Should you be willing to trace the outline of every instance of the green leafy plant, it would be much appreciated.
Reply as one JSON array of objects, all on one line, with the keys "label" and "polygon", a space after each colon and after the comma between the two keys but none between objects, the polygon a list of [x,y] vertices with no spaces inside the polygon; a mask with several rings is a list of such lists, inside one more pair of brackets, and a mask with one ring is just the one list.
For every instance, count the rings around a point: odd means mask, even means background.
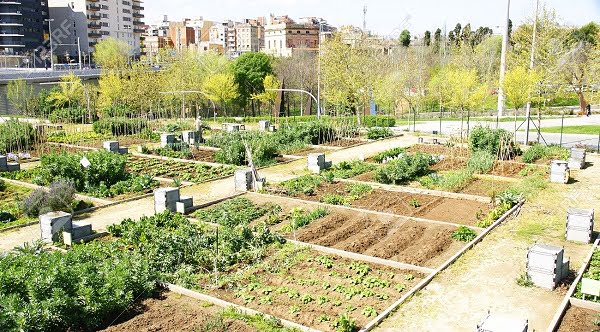
[{"label": "green leafy plant", "polygon": [[418,208],[422,205],[421,204],[418,199],[412,198],[409,203],[410,206],[414,208]]},{"label": "green leafy plant", "polygon": [[377,127],[373,127],[368,129],[367,134],[367,138],[370,139],[376,140],[386,138],[393,136],[393,134],[392,130],[388,128]]},{"label": "green leafy plant", "polygon": [[318,187],[320,186],[323,181],[323,177],[319,176],[311,175],[304,175],[306,176],[301,176],[294,179],[282,182],[280,185],[290,196],[296,196],[300,194],[313,195]]},{"label": "green leafy plant", "polygon": [[354,160],[349,162],[343,161],[333,166],[333,168],[325,172],[325,176],[331,174],[336,178],[342,179],[346,179],[354,177],[374,170],[377,166],[358,160]]},{"label": "green leafy plant", "polygon": [[493,168],[494,164],[497,159],[496,155],[484,150],[479,150],[474,152],[473,152],[467,163],[467,168],[470,172],[478,174],[484,174],[489,172]]},{"label": "green leafy plant", "polygon": [[397,147],[385,151],[378,154],[373,157],[373,160],[378,163],[382,163],[387,160],[396,158],[406,152],[406,148]]},{"label": "green leafy plant", "polygon": [[[496,156],[502,155],[506,159],[512,158],[519,153],[518,148],[514,142],[512,134],[504,129],[496,129],[478,126],[472,130],[469,139],[469,147],[472,153],[479,151],[484,151],[491,155]],[[505,143],[501,147],[501,142]]]},{"label": "green leafy plant", "polygon": [[527,273],[528,272],[525,272],[521,274],[516,280],[517,285],[524,287],[530,287],[534,286],[534,283],[533,282]]},{"label": "green leafy plant", "polygon": [[339,315],[337,319],[334,321],[333,326],[337,332],[352,332],[356,330],[357,326],[355,320],[351,318],[346,313]]},{"label": "green leafy plant", "polygon": [[435,161],[431,155],[420,153],[413,155],[407,155],[400,159],[392,161],[377,169],[375,173],[375,178],[377,182],[388,184],[402,184],[421,176],[426,175],[429,171],[429,166],[433,165]]},{"label": "green leafy plant", "polygon": [[378,314],[374,307],[368,306],[362,310],[362,315],[363,315],[367,317],[377,317]]},{"label": "green leafy plant", "polygon": [[464,242],[469,242],[476,238],[477,234],[471,229],[465,226],[461,226],[457,228],[457,230],[453,232],[451,236],[454,240]]}]

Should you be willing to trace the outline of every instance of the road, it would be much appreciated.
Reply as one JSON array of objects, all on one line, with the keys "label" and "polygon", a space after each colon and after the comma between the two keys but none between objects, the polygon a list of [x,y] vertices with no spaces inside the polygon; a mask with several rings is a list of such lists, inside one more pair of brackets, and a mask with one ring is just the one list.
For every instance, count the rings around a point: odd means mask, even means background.
[{"label": "road", "polygon": [[[563,139],[562,141],[564,146],[571,147],[577,144],[584,144],[596,148],[598,143],[598,135],[563,134]],[[568,117],[564,119],[564,126],[600,125],[600,115],[593,115],[590,117]],[[441,133],[445,135],[460,135],[461,121],[442,121],[441,126]],[[440,131],[440,122],[434,119],[433,121],[417,122],[416,128],[417,132],[430,133],[434,131]],[[560,133],[542,133],[543,140],[548,144],[558,144],[561,142],[560,137]],[[547,119],[541,121],[541,128],[550,127],[560,127],[562,119]],[[475,121],[471,121],[470,128],[478,126],[488,126],[495,127],[497,122]],[[511,132],[515,130],[515,122],[499,122],[498,126]],[[524,123],[517,133],[517,140],[522,143],[525,140]],[[531,125],[529,141],[533,141],[537,139],[537,133],[532,131],[536,129]],[[407,126],[401,126],[397,128],[401,130],[406,130]],[[464,131],[468,127],[464,123]],[[517,127],[523,123],[517,122]]]}]

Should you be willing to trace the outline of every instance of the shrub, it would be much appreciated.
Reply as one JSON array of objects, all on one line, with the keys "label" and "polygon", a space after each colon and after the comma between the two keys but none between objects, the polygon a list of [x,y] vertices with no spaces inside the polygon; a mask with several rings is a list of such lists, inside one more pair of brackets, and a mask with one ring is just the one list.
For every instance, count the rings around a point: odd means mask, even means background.
[{"label": "shrub", "polygon": [[48,191],[41,188],[35,190],[23,201],[21,208],[23,213],[29,217],[37,217],[42,214],[54,211],[61,211],[71,213],[73,212],[73,202],[75,194],[75,189],[71,183],[64,181],[58,181],[51,184]]},{"label": "shrub", "polygon": [[168,144],[164,147],[161,147],[154,149],[154,153],[159,155],[168,157],[173,158],[187,159],[192,157],[192,152],[188,144],[184,142],[180,142],[178,143],[174,143]]},{"label": "shrub", "polygon": [[540,144],[536,144],[525,150],[523,154],[523,158],[524,162],[528,163],[532,163],[538,160],[546,158],[550,159],[557,158],[555,159],[565,160],[569,158],[569,150],[565,148],[558,146],[553,145],[547,146]]},{"label": "shrub", "polygon": [[0,124],[0,154],[5,154],[14,151],[29,149],[35,141],[35,133],[33,128],[30,124],[12,119],[8,121]]},{"label": "shrub", "polygon": [[451,236],[454,240],[464,242],[469,242],[476,238],[477,234],[471,229],[465,226],[460,226]]},{"label": "shrub", "polygon": [[0,211],[0,223],[6,223],[11,222],[17,220],[17,219],[14,215],[7,211],[1,210]]},{"label": "shrub", "polygon": [[131,113],[130,109],[125,105],[112,105],[114,106],[107,107],[101,110],[103,117],[104,118],[125,117]]},{"label": "shrub", "polygon": [[[513,135],[509,132],[503,129],[493,129],[491,128],[478,126],[472,130],[469,140],[469,147],[472,153],[479,151],[484,151],[494,156],[498,156],[501,154],[505,159],[512,158],[517,154],[518,150],[513,140]],[[502,141],[504,141],[503,151],[500,151]]]},{"label": "shrub", "polygon": [[346,179],[354,177],[358,175],[372,171],[376,168],[375,166],[359,160],[354,160],[349,162],[343,161],[337,164],[331,169],[326,172],[326,174],[332,174],[335,178]]},{"label": "shrub", "polygon": [[486,151],[481,150],[473,153],[468,161],[467,166],[468,170],[473,173],[482,174],[488,173],[493,167],[496,160],[496,156]]},{"label": "shrub", "polygon": [[374,127],[373,128],[369,128],[367,134],[367,138],[370,139],[376,140],[394,136],[392,130],[388,128]]},{"label": "shrub", "polygon": [[288,195],[292,196],[296,196],[301,193],[306,195],[310,195],[314,194],[315,190],[320,186],[323,180],[323,177],[312,175],[305,175],[297,178],[282,182],[281,187],[286,191]]},{"label": "shrub", "polygon": [[0,191],[4,191],[6,188],[6,184],[4,180],[0,179]]},{"label": "shrub", "polygon": [[338,317],[333,324],[333,326],[337,332],[352,332],[356,330],[357,330],[356,322],[345,313],[338,316]]},{"label": "shrub", "polygon": [[224,133],[218,134],[207,140],[207,145],[222,148],[214,154],[215,160],[220,163],[244,166],[248,164],[246,150],[244,143],[251,149],[253,162],[257,166],[265,166],[274,163],[277,155],[279,146],[268,133],[252,132],[240,132],[236,133]]},{"label": "shrub", "polygon": [[94,122],[93,127],[94,132],[101,134],[110,134],[115,136],[128,135],[132,135],[144,132],[147,127],[147,121],[143,119],[139,118],[111,117],[109,118],[104,118]]},{"label": "shrub", "polygon": [[376,116],[372,115],[368,115],[364,117],[364,121],[362,122],[363,126],[368,128],[373,127],[391,127],[395,126],[396,122],[395,118],[390,116],[384,116],[378,115]]},{"label": "shrub", "polygon": [[397,147],[385,151],[378,154],[373,157],[374,161],[378,163],[382,163],[387,160],[396,158],[407,151],[406,150],[405,148]]},{"label": "shrub", "polygon": [[386,184],[402,184],[414,179],[419,176],[422,176],[429,172],[429,166],[434,165],[434,160],[432,156],[428,154],[418,153],[414,155],[407,155],[400,159],[392,161],[378,169],[375,174],[376,181]]},{"label": "shrub", "polygon": [[87,117],[88,113],[86,109],[81,107],[74,107],[70,108],[66,108],[58,109],[53,110],[48,119],[53,123],[83,123]]}]

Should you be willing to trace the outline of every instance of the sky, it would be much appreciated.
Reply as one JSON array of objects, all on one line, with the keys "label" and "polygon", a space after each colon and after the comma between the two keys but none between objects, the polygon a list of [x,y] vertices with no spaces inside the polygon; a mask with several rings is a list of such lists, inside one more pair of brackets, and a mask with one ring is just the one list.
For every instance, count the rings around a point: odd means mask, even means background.
[{"label": "sky", "polygon": [[[288,15],[294,19],[309,16],[321,17],[334,26],[349,25],[363,26],[363,7],[367,5],[367,29],[382,36],[398,36],[401,30],[407,28],[414,35],[422,35],[426,29],[433,31],[438,28],[450,30],[458,23],[465,24],[470,22],[473,29],[480,26],[487,26],[497,31],[503,26],[507,7],[507,0],[402,0],[398,1],[382,0],[229,0],[208,1],[187,0],[144,0],[146,23],[151,24],[162,20],[163,15],[168,15],[170,20],[203,16],[205,20],[223,21],[228,19],[237,20],[262,16],[268,17],[271,13],[277,15]],[[540,0],[540,4],[544,4],[555,9],[562,22],[569,25],[581,26],[593,20],[600,21],[600,0]],[[515,25],[534,15],[535,0],[511,0],[510,16]]]}]

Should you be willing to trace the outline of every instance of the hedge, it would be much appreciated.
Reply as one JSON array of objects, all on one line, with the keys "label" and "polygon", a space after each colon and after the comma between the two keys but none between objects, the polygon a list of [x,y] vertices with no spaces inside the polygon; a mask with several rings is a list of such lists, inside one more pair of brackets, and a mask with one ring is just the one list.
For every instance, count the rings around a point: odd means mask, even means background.
[{"label": "hedge", "polygon": [[[236,120],[241,120],[240,123],[257,123],[264,120],[293,123],[302,122],[308,122],[317,121],[318,119],[316,115],[307,115],[305,116],[295,116],[274,118],[269,116],[251,117],[217,117],[216,120],[220,123],[234,123],[239,122]],[[396,119],[390,116],[370,115],[365,116],[361,116],[361,123],[362,127],[393,127],[396,123]],[[338,121],[356,125],[358,122],[356,116],[344,117],[337,117],[325,115],[321,117],[321,121],[325,121],[338,122]],[[207,120],[212,120],[212,118],[207,118]]]}]

